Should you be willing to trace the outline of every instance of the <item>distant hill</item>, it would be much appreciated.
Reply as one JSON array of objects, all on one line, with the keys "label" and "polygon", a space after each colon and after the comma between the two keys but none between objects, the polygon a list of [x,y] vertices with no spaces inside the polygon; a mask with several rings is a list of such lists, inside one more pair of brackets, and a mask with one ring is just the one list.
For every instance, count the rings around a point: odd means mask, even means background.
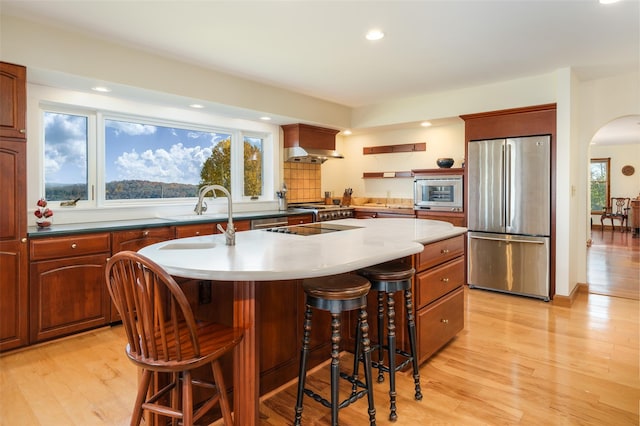
[{"label": "distant hill", "polygon": [[[129,199],[179,198],[193,197],[197,197],[198,189],[198,185],[171,183],[155,182],[143,180],[120,180],[106,183],[106,200]],[[45,198],[52,201],[57,201],[72,200],[80,197],[80,199],[88,199],[86,185],[80,184],[47,184],[45,191]]]}]

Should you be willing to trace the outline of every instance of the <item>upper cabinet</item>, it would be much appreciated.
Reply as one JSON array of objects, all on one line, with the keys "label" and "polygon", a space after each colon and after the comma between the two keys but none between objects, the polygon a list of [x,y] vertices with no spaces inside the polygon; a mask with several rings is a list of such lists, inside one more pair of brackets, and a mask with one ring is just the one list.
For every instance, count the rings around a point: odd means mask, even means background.
[{"label": "upper cabinet", "polygon": [[22,66],[0,62],[0,137],[26,140],[26,68]]}]

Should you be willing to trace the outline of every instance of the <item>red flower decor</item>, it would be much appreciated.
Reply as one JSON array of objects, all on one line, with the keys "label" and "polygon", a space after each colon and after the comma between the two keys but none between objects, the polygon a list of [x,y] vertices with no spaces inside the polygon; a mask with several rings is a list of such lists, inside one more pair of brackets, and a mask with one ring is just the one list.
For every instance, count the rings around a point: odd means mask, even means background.
[{"label": "red flower decor", "polygon": [[47,203],[46,199],[42,198],[37,201],[37,209],[33,212],[36,217],[36,223],[38,227],[42,228],[46,228],[51,226],[52,222],[51,218],[53,215],[53,211],[47,207]]}]

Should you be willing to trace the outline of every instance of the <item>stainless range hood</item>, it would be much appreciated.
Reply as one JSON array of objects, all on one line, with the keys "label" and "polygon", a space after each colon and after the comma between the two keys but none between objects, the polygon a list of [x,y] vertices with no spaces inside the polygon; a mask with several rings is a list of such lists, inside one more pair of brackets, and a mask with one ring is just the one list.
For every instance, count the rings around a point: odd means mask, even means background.
[{"label": "stainless range hood", "polygon": [[284,158],[286,162],[315,163],[321,164],[328,159],[339,158],[345,158],[335,150],[335,135],[340,131],[336,130],[303,124],[291,124],[281,126],[284,132]]},{"label": "stainless range hood", "polygon": [[285,161],[290,162],[313,163],[319,163],[321,164],[328,159],[335,158],[340,159],[344,158],[340,153],[334,150],[330,150],[309,148],[305,148],[299,146],[293,147],[285,148]]}]

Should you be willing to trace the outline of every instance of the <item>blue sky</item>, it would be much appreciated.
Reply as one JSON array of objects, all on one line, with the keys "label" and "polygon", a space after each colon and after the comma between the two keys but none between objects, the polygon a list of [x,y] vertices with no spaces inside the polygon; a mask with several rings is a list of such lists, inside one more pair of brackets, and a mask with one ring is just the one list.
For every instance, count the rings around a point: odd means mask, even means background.
[{"label": "blue sky", "polygon": [[[212,149],[219,141],[229,138],[228,134],[213,133],[111,120],[105,120],[105,163],[106,181],[140,179],[164,182],[195,184],[199,182],[202,163],[211,155]],[[45,178],[47,183],[86,183],[87,150],[87,117],[64,114],[45,113]]]}]

